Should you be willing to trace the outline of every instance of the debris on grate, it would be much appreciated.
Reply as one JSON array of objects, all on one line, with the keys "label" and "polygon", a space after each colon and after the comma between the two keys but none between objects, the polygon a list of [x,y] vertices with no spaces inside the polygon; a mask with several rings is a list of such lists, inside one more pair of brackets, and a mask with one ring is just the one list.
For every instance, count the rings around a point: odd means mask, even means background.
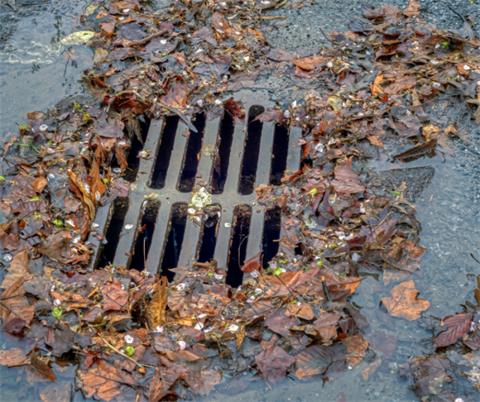
[{"label": "debris on grate", "polygon": [[[257,118],[263,111],[274,106],[266,93],[245,90],[237,92],[234,99],[238,101],[243,100],[248,118],[246,124],[235,124],[227,113],[221,118],[207,120],[203,114],[197,115],[194,122],[197,132],[192,131],[182,120],[175,118],[152,121],[144,141],[143,149],[149,156],[138,158],[139,163],[128,177],[137,177],[131,188],[127,206],[123,206],[121,219],[117,210],[107,206],[99,209],[96,220],[100,226],[96,233],[106,234],[108,248],[92,234],[89,240],[95,247],[91,267],[102,267],[110,263],[153,273],[161,272],[171,279],[173,275],[167,270],[205,259],[206,245],[203,251],[205,223],[209,218],[208,206],[216,205],[215,241],[209,252],[219,267],[228,268],[227,283],[237,286],[241,284],[243,274],[239,271],[244,261],[259,253],[266,244],[278,246],[280,230],[272,231],[268,225],[264,235],[265,208],[257,204],[254,189],[263,184],[277,183],[286,170],[296,171],[300,166],[300,147],[291,147],[301,137],[301,128],[295,126],[288,129],[270,122],[261,123]],[[151,213],[146,200],[156,200],[155,213]],[[248,220],[240,216],[239,211],[250,210]],[[131,149],[138,153],[137,146]],[[150,219],[145,219],[145,214],[150,215]]]}]

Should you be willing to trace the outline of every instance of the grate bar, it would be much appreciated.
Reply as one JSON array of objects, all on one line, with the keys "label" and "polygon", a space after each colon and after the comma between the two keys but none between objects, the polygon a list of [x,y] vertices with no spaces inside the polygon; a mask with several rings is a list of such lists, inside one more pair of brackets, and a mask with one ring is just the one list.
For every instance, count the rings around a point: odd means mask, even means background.
[{"label": "grate bar", "polygon": [[187,218],[186,227],[180,254],[178,262],[178,266],[182,266],[187,265],[190,259],[194,259],[197,257],[198,249],[198,244],[200,239],[201,229],[201,225],[195,223],[191,220]]},{"label": "grate bar", "polygon": [[262,184],[268,184],[270,176],[271,163],[272,159],[272,152],[274,136],[274,130],[275,126],[273,122],[264,122],[263,125],[260,143],[259,159],[257,165],[257,170],[255,184],[255,188],[257,187]]},{"label": "grate bar", "polygon": [[260,252],[262,248],[263,230],[264,222],[264,218],[265,208],[259,205],[255,205],[252,209],[252,214],[251,218],[250,229],[247,243],[246,258],[247,260],[251,258]]},{"label": "grate bar", "polygon": [[230,154],[229,166],[227,172],[227,176],[224,189],[224,193],[229,194],[238,194],[238,187],[239,179],[241,168],[241,164],[243,157],[244,147],[246,132],[246,127],[241,125],[235,125],[233,139]]},{"label": "grate bar", "polygon": [[205,133],[203,139],[203,145],[202,150],[200,154],[200,158],[198,167],[197,172],[197,176],[201,178],[202,180],[207,182],[211,179],[211,175],[213,164],[214,153],[213,151],[216,147],[218,142],[220,122],[220,118],[218,118],[206,122]]}]

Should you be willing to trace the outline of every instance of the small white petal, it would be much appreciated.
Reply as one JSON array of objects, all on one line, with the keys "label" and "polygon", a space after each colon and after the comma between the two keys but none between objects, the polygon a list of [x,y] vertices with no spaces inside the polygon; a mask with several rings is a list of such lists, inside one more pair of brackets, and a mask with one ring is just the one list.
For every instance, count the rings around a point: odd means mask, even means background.
[{"label": "small white petal", "polygon": [[130,344],[134,342],[134,338],[130,335],[128,335],[128,334],[124,336],[124,339],[127,344]]},{"label": "small white petal", "polygon": [[219,105],[223,103],[222,102],[220,99],[216,99],[215,102],[215,104]]},{"label": "small white petal", "polygon": [[48,129],[48,125],[44,124],[43,124],[39,126],[39,130],[42,131],[46,131]]},{"label": "small white petal", "polygon": [[199,107],[202,107],[203,105],[203,100],[199,100],[196,102]]},{"label": "small white petal", "polygon": [[250,274],[253,278],[257,278],[259,276],[259,272],[255,270],[250,273]]},{"label": "small white petal", "polygon": [[203,318],[207,316],[205,313],[201,313],[203,314],[198,315],[198,318]]},{"label": "small white petal", "polygon": [[471,67],[467,65],[466,65],[462,68],[467,71],[472,69],[471,68]]},{"label": "small white petal", "polygon": [[100,225],[96,223],[92,223],[91,227],[94,228],[98,228]]},{"label": "small white petal", "polygon": [[186,349],[186,345],[187,346],[185,341],[179,341],[178,344],[180,349],[182,350]]},{"label": "small white petal", "polygon": [[295,108],[297,105],[297,101],[293,101],[292,106],[292,108]]},{"label": "small white petal", "polygon": [[182,290],[185,289],[186,285],[185,283],[180,283],[180,284],[176,286],[177,291],[178,290]]},{"label": "small white petal", "polygon": [[258,289],[255,289],[255,294],[260,294],[264,291],[260,288],[256,288]]},{"label": "small white petal", "polygon": [[289,110],[285,110],[284,113],[284,117],[288,119],[290,117],[290,113]]},{"label": "small white petal", "polygon": [[330,68],[334,67],[333,66],[333,64],[334,63],[331,62],[327,63],[327,67]]},{"label": "small white petal", "polygon": [[119,18],[120,21],[124,20],[124,17],[122,16],[120,17]]},{"label": "small white petal", "polygon": [[254,298],[253,296],[249,298],[245,301],[248,303],[253,303],[255,300],[255,296]]},{"label": "small white petal", "polygon": [[135,226],[132,224],[126,224],[125,227],[126,230],[129,230],[133,228]]},{"label": "small white petal", "polygon": [[124,9],[123,12],[125,13],[127,13],[131,10],[127,9]]},{"label": "small white petal", "polygon": [[196,213],[196,210],[193,208],[188,208],[187,211],[190,215],[191,213],[191,215]]},{"label": "small white petal", "polygon": [[155,331],[160,333],[164,332],[164,327],[159,325],[159,326],[156,327]]},{"label": "small white petal", "polygon": [[214,274],[215,279],[219,280],[223,280],[224,276],[223,278],[223,275],[218,274]]},{"label": "small white petal", "polygon": [[240,328],[237,325],[233,324],[231,325],[227,328],[227,331],[231,332],[235,332]]},{"label": "small white petal", "polygon": [[8,262],[12,261],[13,259],[14,258],[10,255],[6,255],[4,258],[5,261]]},{"label": "small white petal", "polygon": [[55,299],[53,303],[55,307],[56,306],[57,307],[61,305],[61,301],[59,299]]},{"label": "small white petal", "polygon": [[433,82],[432,86],[435,88],[438,88],[442,85],[438,82]]},{"label": "small white petal", "polygon": [[204,327],[205,326],[201,323],[197,323],[194,327],[196,329],[201,331]]},{"label": "small white petal", "polygon": [[56,289],[55,285],[52,285],[50,289],[50,293],[51,292],[55,291],[55,287]]},{"label": "small white petal", "polygon": [[226,228],[230,228],[231,227],[231,223],[226,222],[225,225]]}]

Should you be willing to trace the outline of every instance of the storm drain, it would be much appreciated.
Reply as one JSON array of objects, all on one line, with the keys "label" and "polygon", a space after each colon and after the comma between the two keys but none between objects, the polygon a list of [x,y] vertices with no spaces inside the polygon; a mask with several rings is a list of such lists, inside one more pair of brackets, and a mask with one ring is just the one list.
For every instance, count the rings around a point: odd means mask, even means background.
[{"label": "storm drain", "polygon": [[[298,170],[300,163],[300,148],[291,145],[301,137],[301,129],[297,127],[287,128],[271,122],[262,123],[254,118],[274,105],[263,92],[238,91],[234,100],[243,102],[246,114],[245,124],[235,124],[227,112],[220,118],[208,121],[201,113],[193,121],[198,133],[194,133],[178,116],[151,122],[143,148],[151,156],[140,159],[136,179],[132,184],[129,199],[117,199],[115,203],[98,209],[95,221],[99,226],[96,232],[109,242],[102,241],[92,234],[89,240],[95,247],[91,267],[102,267],[110,263],[140,270],[145,269],[152,273],[162,272],[170,281],[174,274],[167,269],[194,263],[215,260],[218,267],[227,269],[227,283],[237,287],[243,281],[240,269],[244,261],[263,251],[265,263],[276,254],[281,236],[280,210],[266,209],[257,203],[255,188],[262,184],[280,185],[285,170]],[[204,214],[191,215],[192,193],[212,194]]]}]

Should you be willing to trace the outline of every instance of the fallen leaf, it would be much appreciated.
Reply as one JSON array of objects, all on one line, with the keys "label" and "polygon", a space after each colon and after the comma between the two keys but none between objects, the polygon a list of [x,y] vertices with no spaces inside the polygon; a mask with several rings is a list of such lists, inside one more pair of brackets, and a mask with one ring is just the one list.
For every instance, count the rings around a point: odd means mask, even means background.
[{"label": "fallen leaf", "polygon": [[299,303],[291,304],[288,305],[286,310],[285,313],[286,316],[291,316],[298,317],[305,320],[311,320],[315,318],[315,316],[309,304],[308,304],[304,302],[303,303]]},{"label": "fallen leaf", "polygon": [[293,333],[289,328],[294,325],[300,324],[300,321],[293,317],[289,317],[284,313],[287,312],[283,309],[274,311],[267,315],[264,325],[274,332],[283,336],[287,337],[292,335]]},{"label": "fallen leaf", "polygon": [[115,279],[114,282],[108,282],[100,288],[103,296],[103,311],[121,311],[124,305],[128,302],[129,296],[128,291],[124,289],[122,284]]},{"label": "fallen leaf", "polygon": [[1,285],[1,289],[7,289],[18,280],[30,274],[30,271],[28,265],[29,258],[26,250],[22,250],[14,256],[9,268],[6,268],[8,272],[3,281]]},{"label": "fallen leaf", "polygon": [[346,345],[348,353],[347,352],[346,357],[347,361],[352,367],[360,363],[363,359],[369,346],[368,342],[364,340],[363,335],[360,333],[357,335],[343,339],[342,340],[342,344]]},{"label": "fallen leaf", "polygon": [[417,80],[415,76],[406,76],[385,88],[384,93],[389,95],[393,95],[399,92],[404,90],[409,89],[415,86],[417,82]]},{"label": "fallen leaf", "polygon": [[456,343],[460,337],[469,332],[471,326],[473,315],[472,313],[460,313],[453,316],[446,317],[443,321],[443,325],[447,325],[448,329],[439,333],[436,337],[433,346],[435,348],[439,348],[448,346]]},{"label": "fallen leaf", "polygon": [[365,187],[362,183],[357,174],[353,171],[352,167],[353,161],[352,162],[353,157],[351,157],[347,159],[346,158],[345,162],[334,170],[335,175],[335,179],[331,183],[334,188],[335,188],[336,192],[349,194],[364,191]]},{"label": "fallen leaf", "polygon": [[72,390],[71,387],[71,383],[67,381],[62,381],[54,384],[47,384],[47,386],[40,388],[39,393],[40,397],[43,402],[67,402],[71,401]]},{"label": "fallen leaf", "polygon": [[241,271],[245,272],[246,273],[250,273],[254,271],[260,271],[261,267],[262,259],[262,252],[259,252],[258,254],[245,261],[243,266],[241,267]]},{"label": "fallen leaf", "polygon": [[296,360],[295,358],[287,353],[281,348],[275,344],[277,337],[273,336],[264,350],[259,354],[255,356],[255,361],[267,381],[274,383],[283,380],[286,376],[286,371]]},{"label": "fallen leaf", "polygon": [[33,352],[31,356],[31,363],[29,367],[30,372],[34,374],[40,378],[49,381],[57,381],[57,377],[53,371],[46,362],[39,358],[38,357],[36,352]]},{"label": "fallen leaf", "polygon": [[377,370],[380,366],[382,362],[381,358],[371,363],[369,366],[362,370],[362,374],[364,381],[368,381],[368,380]]},{"label": "fallen leaf", "polygon": [[340,320],[341,316],[337,314],[328,313],[324,313],[319,316],[317,320],[313,322],[312,327],[326,340],[335,339],[337,336],[338,321]]},{"label": "fallen leaf", "polygon": [[168,282],[166,277],[162,276],[160,280],[155,285],[154,291],[152,295],[152,301],[149,308],[147,312],[150,328],[155,329],[160,326],[163,326],[165,322],[165,313],[167,305],[168,293]]},{"label": "fallen leaf", "polygon": [[25,354],[24,350],[19,348],[13,348],[6,350],[0,350],[0,365],[11,367],[19,366],[29,364],[30,360]]},{"label": "fallen leaf", "polygon": [[374,81],[370,87],[370,88],[372,95],[373,96],[377,96],[382,97],[384,92],[382,85],[381,87],[382,82],[383,84],[384,78],[383,74],[378,74]]},{"label": "fallen leaf", "polygon": [[420,14],[420,10],[419,12],[420,7],[420,3],[416,0],[410,0],[408,5],[404,11],[403,10],[402,14],[408,17],[411,17]]},{"label": "fallen leaf", "polygon": [[427,309],[430,305],[429,301],[418,299],[417,301],[416,297],[419,292],[415,288],[413,280],[404,282],[394,287],[391,292],[391,297],[385,297],[381,300],[386,307],[388,312],[393,316],[404,318],[410,321],[418,319],[421,313]]}]

